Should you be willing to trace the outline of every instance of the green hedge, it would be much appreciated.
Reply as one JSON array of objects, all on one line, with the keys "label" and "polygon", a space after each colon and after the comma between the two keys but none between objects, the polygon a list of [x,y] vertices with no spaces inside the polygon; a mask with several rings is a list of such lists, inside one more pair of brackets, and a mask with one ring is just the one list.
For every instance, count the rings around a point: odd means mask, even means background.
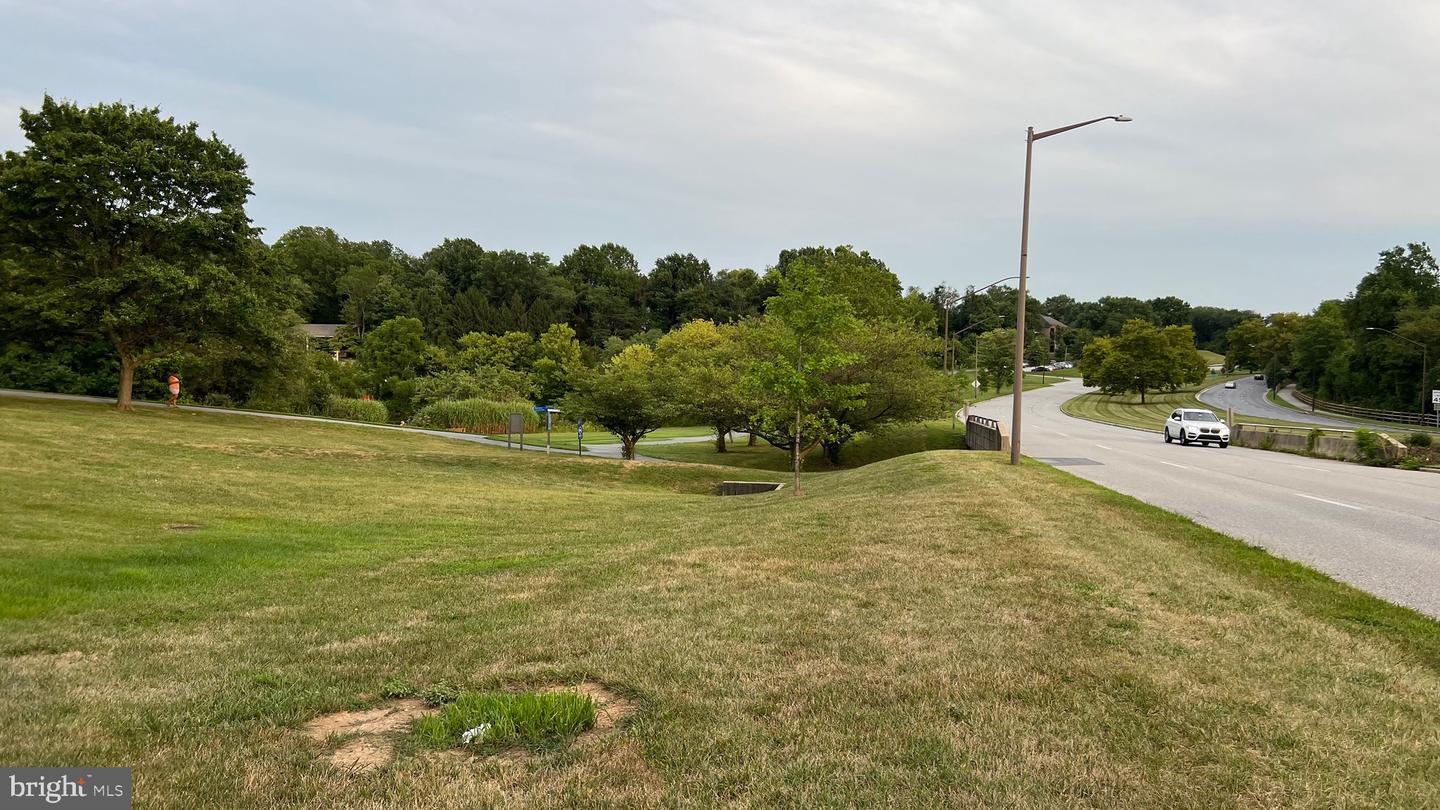
[{"label": "green hedge", "polygon": [[483,434],[502,434],[506,432],[509,414],[524,413],[526,432],[538,430],[541,424],[539,415],[534,412],[532,403],[524,401],[497,402],[483,399],[466,399],[462,400],[444,400],[432,403],[422,408],[415,414],[413,424],[423,427],[446,430],[462,430],[467,432]]},{"label": "green hedge", "polygon": [[384,423],[388,421],[389,413],[385,405],[378,401],[330,395],[326,401],[323,415],[333,418],[376,423]]}]

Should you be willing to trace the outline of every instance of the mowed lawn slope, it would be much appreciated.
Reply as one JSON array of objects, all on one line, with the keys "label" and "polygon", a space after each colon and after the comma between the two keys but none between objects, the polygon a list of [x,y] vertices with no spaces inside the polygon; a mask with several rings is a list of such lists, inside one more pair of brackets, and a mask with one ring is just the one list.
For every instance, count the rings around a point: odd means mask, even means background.
[{"label": "mowed lawn slope", "polygon": [[[721,477],[752,475],[747,470],[534,457],[439,439],[346,427],[185,413],[117,414],[99,406],[0,402],[0,762],[134,766],[138,807],[770,806],[1433,806],[1440,802],[1440,637],[1436,624],[1175,517],[1035,463],[1012,468],[996,455],[939,450],[812,477],[801,500],[782,493],[723,499],[707,494]],[[557,755],[472,761],[407,750],[386,770],[359,776],[333,770],[298,727],[321,712],[371,704],[387,678],[475,687],[598,680],[640,706],[623,734]]]}]

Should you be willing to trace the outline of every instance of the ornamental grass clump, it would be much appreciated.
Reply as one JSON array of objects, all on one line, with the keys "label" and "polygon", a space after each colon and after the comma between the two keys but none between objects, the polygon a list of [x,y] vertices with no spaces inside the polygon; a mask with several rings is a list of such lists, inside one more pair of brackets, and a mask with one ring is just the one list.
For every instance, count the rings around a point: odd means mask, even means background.
[{"label": "ornamental grass clump", "polygon": [[323,415],[331,418],[374,423],[384,423],[388,421],[389,415],[388,409],[382,402],[332,395],[326,400]]},{"label": "ornamental grass clump", "polygon": [[415,413],[413,423],[423,427],[445,430],[461,430],[467,432],[483,434],[497,434],[506,432],[509,415],[520,412],[525,415],[526,432],[537,430],[540,423],[531,403],[522,400],[512,401],[494,401],[482,399],[466,399],[462,400],[441,400],[427,405]]},{"label": "ornamental grass clump", "polygon": [[574,690],[539,692],[462,692],[455,701],[444,706],[439,713],[418,719],[415,732],[424,744],[439,748],[464,745],[496,750],[521,745],[532,748],[552,747],[569,741],[596,725],[596,705],[591,697]]}]

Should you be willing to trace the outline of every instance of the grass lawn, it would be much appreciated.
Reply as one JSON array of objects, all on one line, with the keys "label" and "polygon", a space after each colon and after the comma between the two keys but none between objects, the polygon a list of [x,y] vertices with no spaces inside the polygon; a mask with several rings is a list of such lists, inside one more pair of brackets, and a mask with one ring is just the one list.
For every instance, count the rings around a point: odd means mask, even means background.
[{"label": "grass lawn", "polygon": [[[862,435],[842,449],[839,468],[850,468],[901,455],[939,449],[964,449],[963,423],[952,431],[949,419],[899,427],[879,435]],[[756,446],[749,446],[742,440],[729,444],[726,454],[718,453],[712,443],[656,445],[646,447],[642,455],[674,461],[711,464],[780,472],[791,470],[789,454],[758,439]],[[833,469],[822,451],[818,448],[807,455],[803,470],[811,472],[823,472]]]},{"label": "grass lawn", "polygon": [[[1011,468],[998,453],[919,453],[811,478],[805,498],[779,493],[723,500],[708,494],[720,478],[767,475],[695,465],[652,465],[527,455],[436,438],[343,426],[152,410],[123,416],[97,405],[0,401],[0,762],[133,766],[138,807],[578,807],[845,806],[1415,807],[1440,805],[1440,625],[1199,526],[1034,462]],[[374,704],[388,679],[481,689],[577,682],[600,681],[639,706],[623,733],[559,753],[471,760],[407,746],[381,771],[359,776],[333,770],[300,727],[319,713]]]},{"label": "grass lawn", "polygon": [[1207,365],[1214,365],[1223,364],[1225,360],[1225,356],[1215,352],[1207,350],[1198,350],[1198,352]]},{"label": "grass lawn", "polygon": [[[1237,376],[1212,376],[1198,387],[1183,388],[1174,392],[1148,392],[1142,405],[1139,394],[1108,395],[1092,392],[1065,401],[1061,406],[1062,411],[1072,416],[1132,428],[1160,431],[1169,415],[1177,408],[1200,408],[1217,411],[1223,420],[1224,412],[1197,399],[1196,393]],[[1236,422],[1301,427],[1301,423],[1247,415],[1236,413]]]},{"label": "grass lawn", "polygon": [[[701,426],[663,427],[641,439],[640,444],[665,439],[713,435],[712,428]],[[567,424],[563,429],[558,426],[551,434],[551,447],[573,450],[577,447],[576,436],[574,426]],[[585,428],[585,445],[621,444],[621,439],[610,432],[593,425]],[[539,431],[525,434],[525,444],[543,446],[545,442],[545,433],[543,429]],[[506,439],[504,433],[488,437],[502,441]],[[517,436],[511,439],[518,441]]]}]

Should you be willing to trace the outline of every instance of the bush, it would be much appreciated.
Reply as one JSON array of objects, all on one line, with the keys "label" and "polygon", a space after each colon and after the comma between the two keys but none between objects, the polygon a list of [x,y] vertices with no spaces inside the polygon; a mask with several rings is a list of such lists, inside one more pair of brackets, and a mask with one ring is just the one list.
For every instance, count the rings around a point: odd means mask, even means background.
[{"label": "bush", "polygon": [[508,369],[489,366],[476,371],[447,371],[416,379],[413,398],[415,407],[420,408],[438,401],[480,399],[492,401],[511,402],[526,399],[531,391],[531,384],[524,373]]},{"label": "bush", "polygon": [[1357,461],[1369,466],[1389,466],[1391,462],[1386,457],[1382,446],[1375,432],[1362,428],[1355,430],[1355,438],[1357,450]]},{"label": "bush", "polygon": [[1412,447],[1423,448],[1428,448],[1432,446],[1432,438],[1429,433],[1417,432],[1410,435],[1407,440],[1407,444]]},{"label": "bush", "polygon": [[415,413],[413,423],[418,426],[444,430],[461,430],[467,432],[485,434],[502,434],[506,432],[509,414],[522,412],[525,416],[525,428],[527,432],[537,430],[540,425],[539,416],[534,413],[532,404],[525,401],[512,401],[500,402],[482,399],[444,400],[427,405]]},{"label": "bush", "polygon": [[324,409],[324,415],[332,418],[374,423],[384,423],[388,421],[389,415],[388,410],[382,402],[330,395],[327,400]]},{"label": "bush", "polygon": [[1416,471],[1422,469],[1424,465],[1420,458],[1409,456],[1402,459],[1399,466],[1403,469],[1407,470]]}]

